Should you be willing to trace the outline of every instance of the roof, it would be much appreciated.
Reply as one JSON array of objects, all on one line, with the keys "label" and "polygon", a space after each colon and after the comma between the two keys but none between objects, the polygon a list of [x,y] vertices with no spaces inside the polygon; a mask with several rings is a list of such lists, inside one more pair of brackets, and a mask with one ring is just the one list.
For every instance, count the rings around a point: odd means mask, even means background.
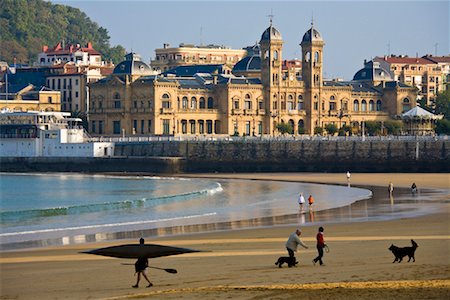
[{"label": "roof", "polygon": [[437,56],[428,55],[421,57],[425,59],[426,59],[434,63],[450,63],[450,56]]},{"label": "roof", "polygon": [[302,43],[305,42],[322,41],[324,41],[323,40],[319,32],[312,26],[311,27],[304,35],[302,39]]},{"label": "roof", "polygon": [[260,55],[255,55],[251,56],[248,56],[241,59],[238,63],[237,62],[233,68],[232,72],[241,72],[256,71],[260,71],[261,69],[261,59]]},{"label": "roof", "polygon": [[331,87],[350,87],[352,90],[352,92],[365,92],[376,93],[381,95],[382,93],[378,88],[373,85],[369,83],[357,81],[324,81],[324,86]]},{"label": "roof", "polygon": [[125,56],[126,60],[119,63],[114,69],[113,74],[120,75],[147,75],[151,73],[151,69],[148,65],[141,61],[140,55],[137,54],[133,52],[129,53]]},{"label": "roof", "polygon": [[179,66],[175,68],[169,70],[163,73],[163,75],[170,75],[168,74],[174,75],[178,77],[191,77],[198,73],[219,74],[223,73],[223,65],[219,64],[211,64],[209,65],[197,65]]},{"label": "roof", "polygon": [[282,38],[280,33],[274,26],[273,28],[272,23],[263,33],[261,37],[261,41],[267,41],[278,40],[282,40]]},{"label": "roof", "polygon": [[387,57],[378,57],[378,58],[387,62],[391,64],[430,64],[430,60],[423,58],[415,57],[411,57],[401,56],[403,57],[397,56],[389,56]]},{"label": "roof", "polygon": [[393,79],[389,71],[381,67],[379,62],[369,61],[370,62],[365,62],[364,68],[361,69],[354,75],[353,80],[362,81],[392,81]]},{"label": "roof", "polygon": [[48,46],[44,46],[42,51],[48,55],[59,55],[70,54],[79,51],[87,53],[91,55],[102,55],[92,47],[92,43],[90,42],[87,43],[86,47],[83,47],[79,44],[71,44],[69,43],[63,47],[61,43],[60,41],[54,48],[49,49]]},{"label": "roof", "polygon": [[419,106],[417,106],[402,114],[402,119],[441,119],[444,117],[441,115],[436,115],[424,109]]}]

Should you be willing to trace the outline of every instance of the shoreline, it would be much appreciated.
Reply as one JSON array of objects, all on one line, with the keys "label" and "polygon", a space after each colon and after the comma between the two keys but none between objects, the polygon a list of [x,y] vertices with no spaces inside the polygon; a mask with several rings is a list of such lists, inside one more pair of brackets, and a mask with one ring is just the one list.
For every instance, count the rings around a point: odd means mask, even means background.
[{"label": "shoreline", "polygon": [[[5,252],[0,256],[1,278],[1,299],[44,299],[53,298],[76,299],[128,299],[138,297],[151,297],[157,299],[225,299],[229,298],[246,299],[257,297],[264,299],[277,298],[298,298],[345,299],[357,297],[361,299],[387,298],[404,299],[418,298],[441,299],[450,297],[450,262],[448,258],[450,251],[450,205],[447,201],[440,212],[423,216],[384,221],[344,222],[325,224],[325,239],[331,251],[324,256],[325,267],[314,267],[310,261],[315,255],[315,234],[320,222],[303,228],[303,241],[311,248],[301,249],[297,254],[300,264],[295,268],[278,268],[273,265],[278,256],[286,256],[284,242],[295,227],[291,225],[272,226],[267,228],[235,229],[203,233],[151,238],[145,242],[212,251],[154,259],[150,264],[161,267],[173,267],[179,269],[179,274],[173,275],[155,270],[150,271],[150,277],[155,286],[150,289],[130,289],[135,282],[132,269],[120,265],[124,260],[79,254],[79,251],[115,244],[111,242],[64,246]],[[412,177],[420,188],[427,188],[425,181],[433,182],[429,187],[448,190],[448,174],[430,178],[424,173],[417,179],[408,174],[396,174],[395,186],[408,187]],[[393,256],[387,249],[391,243],[401,246],[409,246],[412,238],[419,244],[415,263],[392,264]],[[329,174],[279,174],[275,179],[297,178],[304,176],[333,183]],[[357,174],[352,174],[352,179],[374,186],[385,186],[384,181],[367,174],[360,178]],[[229,176],[242,176],[265,177],[269,174],[230,174]],[[334,174],[335,182],[341,183],[343,174]],[[37,271],[40,280],[35,280]]]},{"label": "shoreline", "polygon": [[[366,202],[373,202],[385,198],[381,187],[368,185],[355,185],[351,187],[365,189],[371,193],[371,197],[359,199],[347,205],[329,208],[311,212],[307,208],[303,214],[296,213],[249,218],[236,220],[203,222],[181,225],[164,226],[147,229],[131,229],[123,231],[104,232],[84,234],[73,234],[62,237],[46,238],[35,240],[13,242],[3,244],[0,252],[23,251],[51,247],[56,247],[97,243],[119,243],[144,237],[148,238],[175,237],[186,234],[198,234],[239,229],[248,229],[269,228],[275,226],[314,226],[315,221],[324,224],[357,223],[380,220],[391,220],[401,218],[412,218],[433,213],[433,208],[426,211],[417,211],[409,212],[400,210],[395,214],[384,215],[380,212],[372,212],[370,208]],[[295,183],[306,183],[326,185],[348,186],[341,182],[323,182],[316,180],[307,181],[291,178],[299,174],[278,174],[287,176],[289,178],[273,178],[273,174],[203,174],[197,177],[196,174],[187,174],[187,176],[169,176],[175,178],[198,178],[232,180],[250,180],[273,181]],[[409,197],[411,191],[404,187],[396,188],[396,200]],[[442,191],[436,188],[430,189],[422,188],[422,193],[434,194],[439,193],[441,197]],[[122,176],[129,177],[138,175],[126,173],[128,174],[104,174],[104,176]],[[329,174],[312,174],[320,178],[324,175],[329,176]],[[353,208],[351,216],[344,211]],[[363,205],[366,210],[365,214],[360,210]],[[141,174],[138,176],[150,176],[147,174]],[[369,204],[369,206],[376,206],[376,204]]]}]

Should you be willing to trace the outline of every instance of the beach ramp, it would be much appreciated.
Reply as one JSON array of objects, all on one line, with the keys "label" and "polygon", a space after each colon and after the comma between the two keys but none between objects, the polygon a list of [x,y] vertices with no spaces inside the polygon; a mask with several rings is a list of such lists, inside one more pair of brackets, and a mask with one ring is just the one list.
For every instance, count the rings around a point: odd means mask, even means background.
[{"label": "beach ramp", "polygon": [[114,246],[102,248],[95,249],[87,251],[79,252],[81,253],[99,255],[120,258],[128,258],[132,259],[143,258],[152,258],[175,255],[188,253],[203,252],[199,250],[195,250],[191,249],[168,246],[153,244],[126,244],[124,245]]}]

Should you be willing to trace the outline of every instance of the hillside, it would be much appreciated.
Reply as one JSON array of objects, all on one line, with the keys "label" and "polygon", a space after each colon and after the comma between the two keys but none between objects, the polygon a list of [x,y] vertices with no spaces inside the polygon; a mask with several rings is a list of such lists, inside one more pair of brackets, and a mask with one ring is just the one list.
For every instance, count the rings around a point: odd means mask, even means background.
[{"label": "hillside", "polygon": [[117,63],[122,60],[126,50],[120,45],[113,47],[110,46],[108,31],[94,22],[83,12],[78,9],[63,5],[54,4],[40,0],[0,0],[0,61],[13,62],[14,56],[17,60],[17,63],[30,63],[34,62],[43,45],[47,45],[52,47],[62,40],[66,42],[85,44],[90,40],[93,44],[94,48],[102,54],[104,60],[111,61]]}]

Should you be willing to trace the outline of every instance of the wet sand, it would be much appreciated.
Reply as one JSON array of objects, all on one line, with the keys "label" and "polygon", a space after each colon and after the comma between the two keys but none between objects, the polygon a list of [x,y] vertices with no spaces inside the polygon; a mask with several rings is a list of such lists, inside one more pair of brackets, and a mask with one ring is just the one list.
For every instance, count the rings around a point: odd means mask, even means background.
[{"label": "wet sand", "polygon": [[[331,250],[324,257],[325,266],[313,266],[311,260],[316,256],[315,235],[319,223],[303,228],[303,240],[310,249],[300,249],[297,255],[300,264],[294,268],[279,268],[274,265],[276,258],[287,255],[284,245],[288,235],[296,228],[292,226],[279,225],[268,228],[244,229],[156,238],[146,242],[165,244],[210,251],[155,259],[150,260],[151,265],[166,268],[176,268],[180,272],[175,275],[158,270],[150,270],[149,275],[154,284],[153,288],[144,288],[144,281],[139,289],[130,288],[135,282],[133,266],[120,265],[133,260],[107,258],[77,253],[81,251],[118,243],[116,242],[98,243],[2,253],[0,259],[1,299],[126,299],[131,298],[176,299],[376,299],[450,299],[450,207],[447,194],[447,203],[439,213],[413,218],[404,218],[399,220],[325,224],[325,239]],[[449,189],[449,174],[352,174],[351,183],[355,185],[386,186],[391,180],[395,187],[409,187],[414,180],[419,188]],[[245,178],[346,184],[345,174],[215,174],[195,175],[195,177]],[[393,255],[386,249],[393,243],[399,246],[409,246],[412,238],[419,244],[416,254],[416,262],[393,264]]]}]

